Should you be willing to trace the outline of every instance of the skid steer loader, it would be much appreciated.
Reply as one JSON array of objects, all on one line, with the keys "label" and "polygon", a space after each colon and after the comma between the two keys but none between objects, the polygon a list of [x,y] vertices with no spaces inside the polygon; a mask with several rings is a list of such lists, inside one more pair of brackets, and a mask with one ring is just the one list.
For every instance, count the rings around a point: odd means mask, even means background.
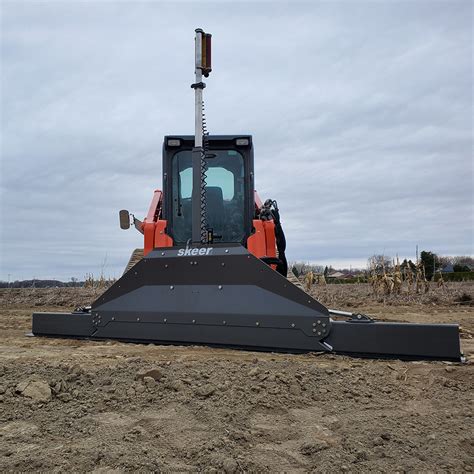
[{"label": "skid steer loader", "polygon": [[126,210],[120,211],[120,226],[126,229],[132,223],[144,238],[143,253],[135,255],[124,275],[90,306],[71,313],[33,313],[32,331],[35,336],[68,337],[176,344],[202,344],[273,351],[325,351],[375,357],[384,357],[461,360],[458,325],[377,322],[367,316],[328,309],[287,279],[286,245],[277,203],[269,198],[263,203],[254,189],[253,144],[251,135],[208,135],[203,112],[203,76],[207,77],[211,71],[211,36],[198,28],[195,39],[195,83],[191,86],[195,93],[195,135],[169,135],[164,138],[162,190],[155,190],[148,213],[142,222]]}]

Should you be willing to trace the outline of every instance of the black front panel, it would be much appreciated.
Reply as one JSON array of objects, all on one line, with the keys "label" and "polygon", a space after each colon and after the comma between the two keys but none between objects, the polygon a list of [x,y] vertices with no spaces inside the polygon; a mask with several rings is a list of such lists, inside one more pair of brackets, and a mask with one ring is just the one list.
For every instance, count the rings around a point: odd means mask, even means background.
[{"label": "black front panel", "polygon": [[219,244],[213,246],[155,249],[135,265],[119,280],[92,304],[93,337],[175,343],[197,343],[283,350],[325,350],[325,346],[319,342],[330,332],[330,318],[326,308],[269,267],[238,244],[223,245]]}]

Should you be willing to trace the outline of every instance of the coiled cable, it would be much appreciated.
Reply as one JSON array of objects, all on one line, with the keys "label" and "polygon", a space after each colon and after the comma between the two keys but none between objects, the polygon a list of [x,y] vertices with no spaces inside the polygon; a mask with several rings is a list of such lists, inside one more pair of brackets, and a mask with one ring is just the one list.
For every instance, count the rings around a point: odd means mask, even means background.
[{"label": "coiled cable", "polygon": [[209,133],[207,129],[207,126],[204,101],[202,99],[201,103],[202,125],[202,144],[203,144],[201,156],[200,167],[201,176],[200,177],[201,181],[200,194],[200,224],[201,244],[208,244],[208,235],[207,212],[206,190],[207,182],[206,183],[207,175],[207,163],[206,159],[209,149],[209,143],[208,139]]}]

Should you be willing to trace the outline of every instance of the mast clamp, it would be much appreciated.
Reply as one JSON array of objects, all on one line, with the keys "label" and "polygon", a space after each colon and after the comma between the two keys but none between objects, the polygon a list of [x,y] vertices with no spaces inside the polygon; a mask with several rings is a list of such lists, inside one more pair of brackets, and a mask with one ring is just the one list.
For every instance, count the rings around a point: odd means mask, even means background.
[{"label": "mast clamp", "polygon": [[194,89],[204,89],[206,86],[207,85],[203,82],[197,82],[199,83],[195,83],[191,85],[191,88]]}]

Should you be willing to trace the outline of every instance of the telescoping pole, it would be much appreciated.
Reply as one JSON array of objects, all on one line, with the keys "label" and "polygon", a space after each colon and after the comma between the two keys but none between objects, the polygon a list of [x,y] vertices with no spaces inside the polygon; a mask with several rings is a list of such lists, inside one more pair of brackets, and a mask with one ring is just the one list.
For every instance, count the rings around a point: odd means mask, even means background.
[{"label": "telescoping pole", "polygon": [[203,122],[202,111],[203,89],[205,86],[202,80],[202,39],[203,31],[200,29],[196,29],[195,42],[195,82],[192,86],[195,92],[195,141],[192,156],[193,181],[192,202],[192,243],[202,243],[202,223],[205,222],[205,209],[202,208],[203,193],[205,192],[202,178],[203,152]]},{"label": "telescoping pole", "polygon": [[192,156],[193,180],[192,205],[192,242],[197,243],[204,244],[208,243],[208,233],[206,215],[206,197],[205,182],[206,162],[205,151],[203,142],[204,138],[203,117],[203,90],[206,84],[202,82],[203,76],[207,78],[211,70],[211,35],[205,32],[201,29],[195,29],[195,83],[191,86],[195,92],[195,141]]},{"label": "telescoping pole", "polygon": [[202,148],[203,129],[202,116],[202,111],[203,89],[206,85],[202,83],[203,74],[202,69],[202,52],[203,30],[199,29],[196,29],[195,44],[195,84],[193,84],[195,93],[195,148]]}]

